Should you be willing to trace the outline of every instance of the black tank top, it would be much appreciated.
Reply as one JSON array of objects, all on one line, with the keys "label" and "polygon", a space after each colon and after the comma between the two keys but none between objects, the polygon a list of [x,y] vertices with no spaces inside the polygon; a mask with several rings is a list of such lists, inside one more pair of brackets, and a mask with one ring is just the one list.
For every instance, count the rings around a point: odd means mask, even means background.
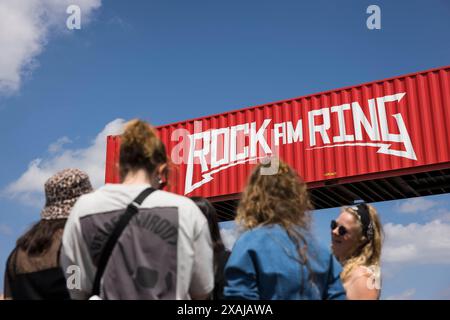
[{"label": "black tank top", "polygon": [[56,262],[49,263],[47,268],[45,265],[36,266],[36,271],[31,270],[34,267],[31,263],[31,269],[29,261],[26,261],[29,270],[25,272],[20,271],[21,264],[26,263],[22,260],[29,260],[26,255],[22,254],[18,262],[18,250],[16,247],[8,258],[5,276],[5,296],[17,300],[66,300],[70,299],[66,284],[66,280],[63,271],[59,266],[58,260],[59,250],[52,255],[56,260]]}]

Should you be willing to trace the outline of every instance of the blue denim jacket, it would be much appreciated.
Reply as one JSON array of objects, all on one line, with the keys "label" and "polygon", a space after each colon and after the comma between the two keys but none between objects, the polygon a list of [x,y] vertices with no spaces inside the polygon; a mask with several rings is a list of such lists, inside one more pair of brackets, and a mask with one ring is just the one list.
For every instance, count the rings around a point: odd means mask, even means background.
[{"label": "blue denim jacket", "polygon": [[226,282],[223,295],[228,299],[260,299],[264,300],[275,299],[345,299],[346,295],[340,279],[341,266],[327,248],[320,245],[309,232],[299,230],[306,240],[307,248],[307,259],[313,276],[310,280],[310,272],[307,267],[298,262],[298,255],[295,244],[289,237],[285,229],[278,225],[272,225],[257,228],[244,232],[236,242],[225,268],[225,274]]}]

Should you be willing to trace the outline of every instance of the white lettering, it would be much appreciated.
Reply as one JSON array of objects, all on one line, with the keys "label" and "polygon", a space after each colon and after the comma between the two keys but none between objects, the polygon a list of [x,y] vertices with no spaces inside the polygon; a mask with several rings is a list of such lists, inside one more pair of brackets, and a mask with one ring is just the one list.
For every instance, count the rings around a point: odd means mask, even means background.
[{"label": "white lettering", "polygon": [[362,134],[361,125],[363,126],[366,132],[372,141],[376,141],[380,140],[380,135],[378,127],[378,121],[376,112],[376,108],[374,99],[368,100],[370,116],[372,124],[370,124],[368,120],[365,116],[358,102],[353,102],[352,105],[353,118],[354,122],[355,134],[356,140],[360,141],[363,140]]},{"label": "white lettering", "polygon": [[380,124],[382,139],[383,140],[391,142],[401,142],[404,144],[406,151],[402,151],[394,150],[389,149],[390,145],[385,148],[381,148],[378,152],[405,157],[413,160],[417,160],[417,158],[412,145],[408,131],[402,117],[399,113],[392,115],[396,121],[399,130],[399,134],[393,134],[389,132],[388,123],[386,113],[386,109],[385,102],[393,102],[395,101],[400,102],[406,93],[397,93],[399,94],[390,95],[382,97],[376,99],[378,108],[378,112]]},{"label": "white lettering", "polygon": [[79,266],[75,265],[70,265],[69,267],[68,265],[66,272],[69,276],[68,276],[66,281],[66,285],[69,290],[75,290],[73,289],[81,290],[81,269]]},{"label": "white lettering", "polygon": [[303,138],[302,119],[298,120],[296,128],[294,130],[292,122],[287,122],[287,133],[288,139],[287,143],[289,144],[295,142],[303,142]]},{"label": "white lettering", "polygon": [[[231,134],[230,141],[230,161],[233,162],[238,160],[242,160],[248,157],[248,146],[244,146],[243,150],[241,153],[237,153],[237,145],[238,141],[240,141],[244,142],[245,140],[245,136],[249,134],[249,124],[247,123],[231,127],[230,134]],[[240,131],[244,133],[244,136],[242,140],[238,138],[238,132],[241,132]]]},{"label": "white lettering", "polygon": [[[192,181],[193,177],[194,161],[198,158],[200,162],[202,172],[208,170],[208,165],[206,160],[206,156],[209,152],[210,140],[210,130],[205,132],[200,132],[189,136],[190,140],[189,154],[188,158],[186,174],[185,187],[185,193],[189,193],[193,190]],[[196,140],[200,140],[203,144],[202,148],[198,150],[196,148]]]},{"label": "white lettering", "polygon": [[66,25],[69,30],[73,30],[75,29],[80,30],[81,28],[81,8],[77,5],[71,5],[67,7],[66,12],[69,16],[66,21]]},{"label": "white lettering", "polygon": [[[303,132],[302,119],[298,119],[295,124],[290,121],[275,123],[270,127],[272,119],[264,119],[261,126],[257,127],[256,122],[240,124],[233,126],[198,132],[201,128],[195,127],[195,133],[190,135],[185,132],[179,132],[172,137],[172,141],[183,139],[171,152],[176,161],[183,153],[183,158],[187,155],[187,164],[185,186],[185,194],[189,193],[202,185],[211,181],[216,173],[234,166],[258,160],[272,158],[280,152],[280,146],[297,142],[303,142]],[[366,147],[379,148],[376,152],[410,159],[417,160],[411,140],[401,113],[391,115],[394,119],[399,132],[398,134],[389,131],[386,103],[400,102],[406,93],[404,92],[368,100],[368,114],[367,118],[358,101],[316,110],[312,110],[308,112],[309,147],[306,151],[315,149],[345,147]],[[329,133],[332,115],[337,117],[338,128],[332,131],[340,133],[334,137],[331,144]],[[193,182],[194,165],[200,164],[201,180]],[[353,116],[354,134],[347,132],[346,121]],[[277,161],[273,161],[265,174],[272,174],[278,171]],[[394,142],[403,143],[405,151],[390,148]],[[322,142],[319,147],[316,134],[320,135]],[[189,147],[188,151],[182,150],[185,145]]]},{"label": "white lettering", "polygon": [[250,157],[256,157],[257,155],[257,145],[259,142],[259,144],[262,148],[265,154],[269,154],[271,153],[271,149],[269,147],[265,138],[266,129],[269,124],[271,121],[271,119],[265,119],[262,124],[258,131],[256,131],[256,122],[252,122],[251,125],[250,133],[251,137],[250,150]]},{"label": "white lettering", "polygon": [[336,112],[338,116],[338,118],[339,136],[337,136],[333,137],[333,142],[337,143],[347,141],[354,141],[354,136],[352,135],[347,135],[346,132],[345,119],[344,115],[344,111],[350,109],[350,104],[343,104],[343,105],[331,107],[331,112]]},{"label": "white lettering", "polygon": [[279,146],[279,141],[281,137],[282,139],[282,144],[286,144],[286,123],[284,122],[282,123],[278,123],[274,124],[274,135],[275,145]]},{"label": "white lettering", "polygon": [[381,10],[379,6],[377,5],[371,5],[367,8],[366,13],[368,14],[372,14],[367,18],[366,22],[367,28],[370,30],[379,29],[377,30],[381,29]]},{"label": "white lettering", "polygon": [[[215,168],[228,163],[229,161],[229,128],[223,128],[219,129],[213,130],[211,132],[211,168]],[[221,142],[219,146],[219,136],[222,136]],[[223,159],[218,159],[221,155]]]},{"label": "white lettering", "polygon": [[[311,111],[308,113],[310,133],[310,146],[316,146],[316,141],[315,134],[320,133],[322,137],[324,144],[329,144],[330,140],[326,131],[330,128],[330,117],[329,108],[325,108]],[[313,117],[322,116],[323,118],[323,125],[316,125]]]}]

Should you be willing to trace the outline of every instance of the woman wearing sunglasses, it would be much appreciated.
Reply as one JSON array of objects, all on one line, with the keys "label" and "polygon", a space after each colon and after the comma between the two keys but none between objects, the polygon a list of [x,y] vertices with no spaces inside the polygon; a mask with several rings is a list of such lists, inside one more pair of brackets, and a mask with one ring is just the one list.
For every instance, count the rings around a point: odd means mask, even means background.
[{"label": "woman wearing sunglasses", "polygon": [[343,208],[339,217],[331,222],[332,251],[343,267],[341,278],[345,288],[348,299],[379,299],[380,295],[380,261],[383,235],[381,222],[374,207],[363,203],[356,206]]}]

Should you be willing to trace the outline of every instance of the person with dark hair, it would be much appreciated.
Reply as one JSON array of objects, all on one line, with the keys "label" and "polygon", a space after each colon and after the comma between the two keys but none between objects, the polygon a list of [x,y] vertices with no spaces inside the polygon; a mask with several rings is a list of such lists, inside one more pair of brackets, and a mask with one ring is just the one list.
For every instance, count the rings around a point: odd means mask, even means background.
[{"label": "person with dark hair", "polygon": [[190,197],[196,204],[200,209],[205,216],[208,221],[212,241],[213,245],[214,257],[214,270],[215,284],[213,294],[213,300],[223,300],[224,274],[224,268],[230,254],[230,252],[226,249],[221,237],[219,225],[216,211],[212,204],[206,199],[202,197]]},{"label": "person with dark hair", "polygon": [[272,159],[271,163],[258,165],[254,170],[244,191],[238,207],[236,219],[237,223],[246,230],[235,243],[230,257],[225,268],[226,282],[223,295],[229,299],[247,299],[264,300],[279,299],[283,300],[300,299],[345,299],[345,292],[339,276],[341,271],[339,264],[328,249],[317,242],[311,232],[311,218],[310,211],[312,207],[305,182],[285,163],[280,160]]},{"label": "person with dark hair", "polygon": [[136,119],[127,123],[120,139],[119,167],[122,184],[106,184],[91,194],[81,197],[74,207],[64,231],[61,259],[62,266],[77,265],[80,269],[80,286],[70,290],[71,298],[78,299],[98,298],[105,299],[208,299],[214,287],[213,262],[213,254],[208,222],[194,202],[188,198],[161,190],[168,177],[168,160],[165,147],[153,128],[146,122]]},{"label": "person with dark hair", "polygon": [[5,299],[12,299],[32,300],[48,299],[70,299],[64,274],[59,263],[59,254],[63,230],[70,212],[77,199],[82,195],[93,191],[87,174],[77,169],[66,169],[49,178],[45,184],[46,205],[41,213],[41,220],[17,240],[16,246],[7,260],[4,285]]}]

